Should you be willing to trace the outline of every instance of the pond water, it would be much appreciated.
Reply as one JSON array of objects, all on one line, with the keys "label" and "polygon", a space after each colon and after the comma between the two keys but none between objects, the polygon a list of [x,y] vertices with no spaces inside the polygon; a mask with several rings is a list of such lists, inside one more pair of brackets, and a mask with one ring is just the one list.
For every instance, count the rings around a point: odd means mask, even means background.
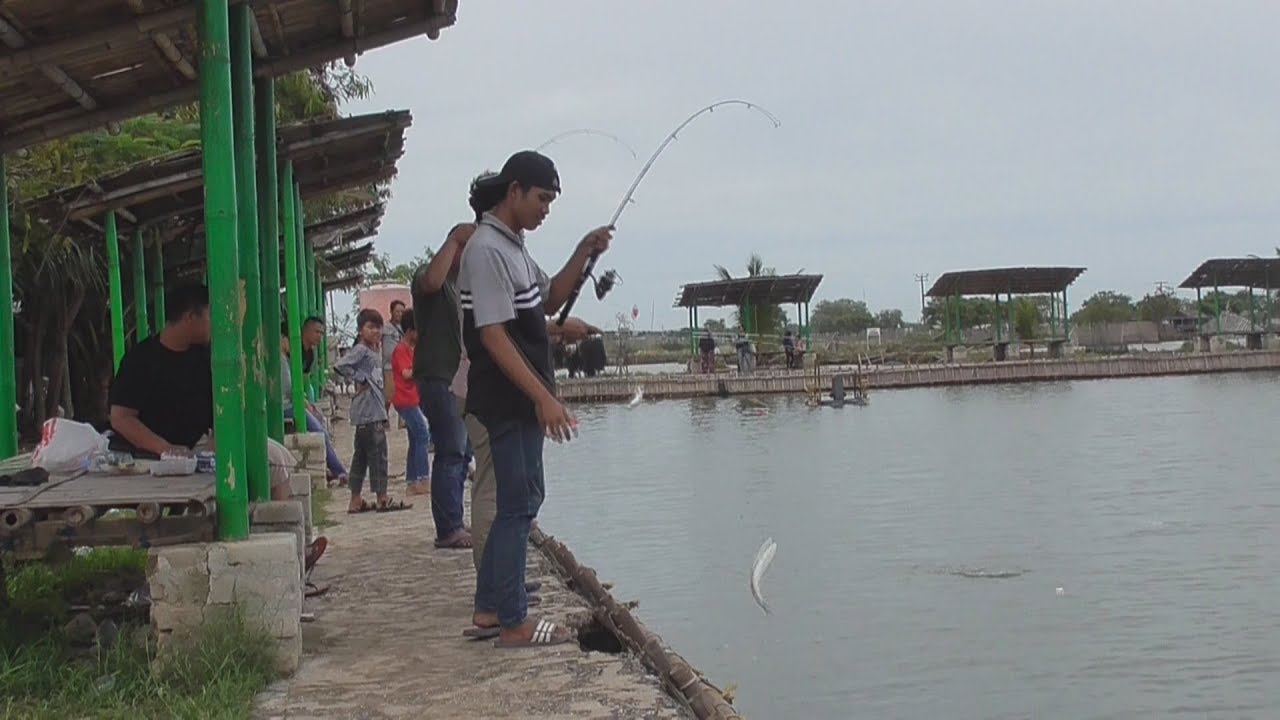
[{"label": "pond water", "polygon": [[[1280,718],[1280,643],[1279,466],[1272,401],[1280,389],[1280,375],[1230,375],[875,392],[869,407],[808,408],[800,398],[712,398],[578,407],[582,436],[569,446],[547,445],[548,494],[542,524],[615,585],[618,599],[638,599],[639,617],[719,686],[738,685],[737,707],[751,718]],[[778,542],[777,556],[762,585],[773,614],[764,614],[747,588],[751,561],[766,536]]]}]

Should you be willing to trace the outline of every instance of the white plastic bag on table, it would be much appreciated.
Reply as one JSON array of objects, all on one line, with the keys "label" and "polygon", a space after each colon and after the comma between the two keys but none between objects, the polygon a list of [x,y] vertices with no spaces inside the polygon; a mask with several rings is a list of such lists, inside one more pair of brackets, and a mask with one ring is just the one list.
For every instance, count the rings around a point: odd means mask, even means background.
[{"label": "white plastic bag on table", "polygon": [[42,437],[33,454],[33,465],[54,473],[73,472],[84,468],[94,456],[107,451],[109,442],[107,437],[99,433],[90,425],[61,418],[53,418],[46,421],[42,427]]}]

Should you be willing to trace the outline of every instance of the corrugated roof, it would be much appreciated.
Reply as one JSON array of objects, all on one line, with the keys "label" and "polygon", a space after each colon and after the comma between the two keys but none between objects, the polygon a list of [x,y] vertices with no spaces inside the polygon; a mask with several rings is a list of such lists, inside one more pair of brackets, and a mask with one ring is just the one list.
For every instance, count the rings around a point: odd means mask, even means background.
[{"label": "corrugated roof", "polygon": [[682,285],[674,307],[720,307],[737,306],[749,301],[753,304],[786,304],[810,301],[822,279],[822,275],[773,275],[695,283]]},{"label": "corrugated roof", "polygon": [[1041,294],[1064,291],[1084,272],[1086,268],[1068,267],[1013,267],[963,271],[951,271],[940,276],[926,294],[930,297],[981,295],[994,295],[998,293],[1027,294]]},{"label": "corrugated roof", "polygon": [[1178,286],[1187,289],[1222,287],[1252,287],[1259,288],[1280,287],[1280,258],[1227,258],[1206,260]]}]

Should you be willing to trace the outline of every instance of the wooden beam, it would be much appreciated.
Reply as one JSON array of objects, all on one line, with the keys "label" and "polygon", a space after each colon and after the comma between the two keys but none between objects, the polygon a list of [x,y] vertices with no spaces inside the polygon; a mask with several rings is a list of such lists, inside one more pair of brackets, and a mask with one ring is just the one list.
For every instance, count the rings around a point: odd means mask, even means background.
[{"label": "wooden beam", "polygon": [[[166,33],[157,29],[150,32],[151,39],[155,45],[174,68],[189,80],[195,81],[198,77],[196,70],[177,47]],[[131,11],[138,17],[145,16],[146,10],[143,0],[125,0]]]},{"label": "wooden beam", "polygon": [[362,38],[351,38],[329,44],[273,62],[262,63],[255,67],[255,77],[275,77],[321,65],[349,54],[360,55],[367,51],[433,32],[452,25],[456,22],[456,15],[444,15],[414,22],[407,22],[397,27],[370,34]]},{"label": "wooden beam", "polygon": [[69,208],[69,216],[73,219],[98,215],[108,209],[119,209],[137,205],[158,198],[201,187],[203,183],[202,169],[198,168],[180,174],[149,181],[125,188],[121,188],[101,196],[72,203]]},{"label": "wooden beam", "polygon": [[154,30],[163,29],[194,19],[195,15],[195,3],[190,2],[178,7],[136,17],[130,21],[80,34],[47,44],[27,47],[19,51],[0,58],[0,75],[10,75],[46,63],[56,62],[68,55],[103,46],[117,45],[126,40],[133,40]]},{"label": "wooden beam", "polygon": [[[75,81],[66,74],[58,65],[50,63],[41,63],[38,67],[41,73],[86,110],[96,110],[99,104]],[[28,41],[18,29],[4,19],[0,17],[0,41],[13,50],[20,51],[28,47]]]}]

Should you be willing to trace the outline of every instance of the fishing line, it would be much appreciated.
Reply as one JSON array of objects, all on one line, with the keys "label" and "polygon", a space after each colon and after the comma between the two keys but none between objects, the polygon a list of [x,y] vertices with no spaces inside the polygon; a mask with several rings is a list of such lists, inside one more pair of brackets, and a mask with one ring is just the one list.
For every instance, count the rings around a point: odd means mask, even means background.
[{"label": "fishing line", "polygon": [[[715,102],[700,109],[681,122],[662,142],[640,171],[620,203],[607,227],[616,228],[617,223],[627,206],[632,203],[635,192],[658,158],[677,137],[682,130],[700,116],[714,112],[717,108],[727,106],[741,106],[764,116],[777,128],[781,125],[780,120],[768,110],[754,103],[738,99],[732,99]],[[617,282],[619,276],[615,270],[606,271],[598,281],[592,274],[600,253],[593,251],[581,275],[562,309],[556,322],[563,325],[587,280],[592,280],[596,290],[597,299],[601,301]]]}]

